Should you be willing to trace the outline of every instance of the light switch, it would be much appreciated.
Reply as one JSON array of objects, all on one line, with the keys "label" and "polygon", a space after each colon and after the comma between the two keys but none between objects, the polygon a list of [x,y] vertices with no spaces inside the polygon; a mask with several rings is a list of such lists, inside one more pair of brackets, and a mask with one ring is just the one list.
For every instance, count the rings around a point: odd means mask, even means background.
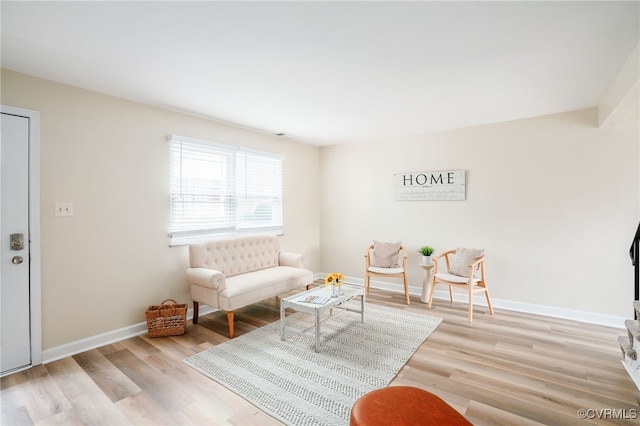
[{"label": "light switch", "polygon": [[55,216],[59,217],[68,216],[73,216],[73,206],[72,202],[56,202],[55,205]]}]

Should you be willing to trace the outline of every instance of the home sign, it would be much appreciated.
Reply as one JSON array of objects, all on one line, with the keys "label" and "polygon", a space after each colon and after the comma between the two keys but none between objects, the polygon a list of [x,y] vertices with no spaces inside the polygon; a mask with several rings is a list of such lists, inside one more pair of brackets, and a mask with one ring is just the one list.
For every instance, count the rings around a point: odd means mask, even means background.
[{"label": "home sign", "polygon": [[443,171],[411,172],[402,172],[394,174],[394,180],[395,200],[402,201],[439,200],[465,200],[465,170],[447,170]]}]

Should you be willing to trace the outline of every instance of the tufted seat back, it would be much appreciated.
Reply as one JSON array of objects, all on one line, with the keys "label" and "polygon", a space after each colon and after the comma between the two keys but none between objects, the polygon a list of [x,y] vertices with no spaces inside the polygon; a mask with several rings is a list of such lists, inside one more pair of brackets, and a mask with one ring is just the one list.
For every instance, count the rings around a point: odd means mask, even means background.
[{"label": "tufted seat back", "polygon": [[190,268],[205,268],[220,271],[225,277],[229,277],[240,274],[278,266],[280,249],[278,237],[263,235],[211,241],[200,244],[191,244],[189,250]]}]

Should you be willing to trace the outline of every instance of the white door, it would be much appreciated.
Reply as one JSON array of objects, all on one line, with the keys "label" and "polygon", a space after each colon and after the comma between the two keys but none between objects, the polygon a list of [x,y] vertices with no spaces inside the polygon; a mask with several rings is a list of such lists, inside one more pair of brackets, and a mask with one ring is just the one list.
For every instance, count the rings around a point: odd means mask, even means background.
[{"label": "white door", "polygon": [[30,270],[29,227],[29,117],[7,114],[3,112],[1,124],[0,153],[0,245],[1,249],[0,336],[0,368],[2,374],[31,365],[30,287],[29,274]]}]

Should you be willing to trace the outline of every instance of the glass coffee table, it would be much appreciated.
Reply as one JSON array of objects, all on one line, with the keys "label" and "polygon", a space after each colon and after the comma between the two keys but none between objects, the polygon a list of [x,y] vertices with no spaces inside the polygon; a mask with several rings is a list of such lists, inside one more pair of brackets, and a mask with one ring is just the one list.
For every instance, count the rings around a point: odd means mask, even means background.
[{"label": "glass coffee table", "polygon": [[[364,287],[355,285],[343,284],[340,291],[340,295],[336,297],[331,297],[332,291],[331,286],[325,285],[282,299],[280,310],[280,334],[283,341],[286,339],[286,332],[315,337],[315,351],[320,353],[321,329],[321,322],[333,316],[333,310],[356,312],[361,314],[361,321],[365,322],[365,296]],[[285,311],[287,307],[299,312],[303,312],[314,315],[315,322],[313,326],[301,331],[286,326],[286,320]],[[360,298],[360,310],[354,309],[350,307],[341,306],[359,296]],[[323,320],[321,320],[322,315],[329,310],[329,315]],[[315,331],[313,334],[308,331],[315,327]]]}]

